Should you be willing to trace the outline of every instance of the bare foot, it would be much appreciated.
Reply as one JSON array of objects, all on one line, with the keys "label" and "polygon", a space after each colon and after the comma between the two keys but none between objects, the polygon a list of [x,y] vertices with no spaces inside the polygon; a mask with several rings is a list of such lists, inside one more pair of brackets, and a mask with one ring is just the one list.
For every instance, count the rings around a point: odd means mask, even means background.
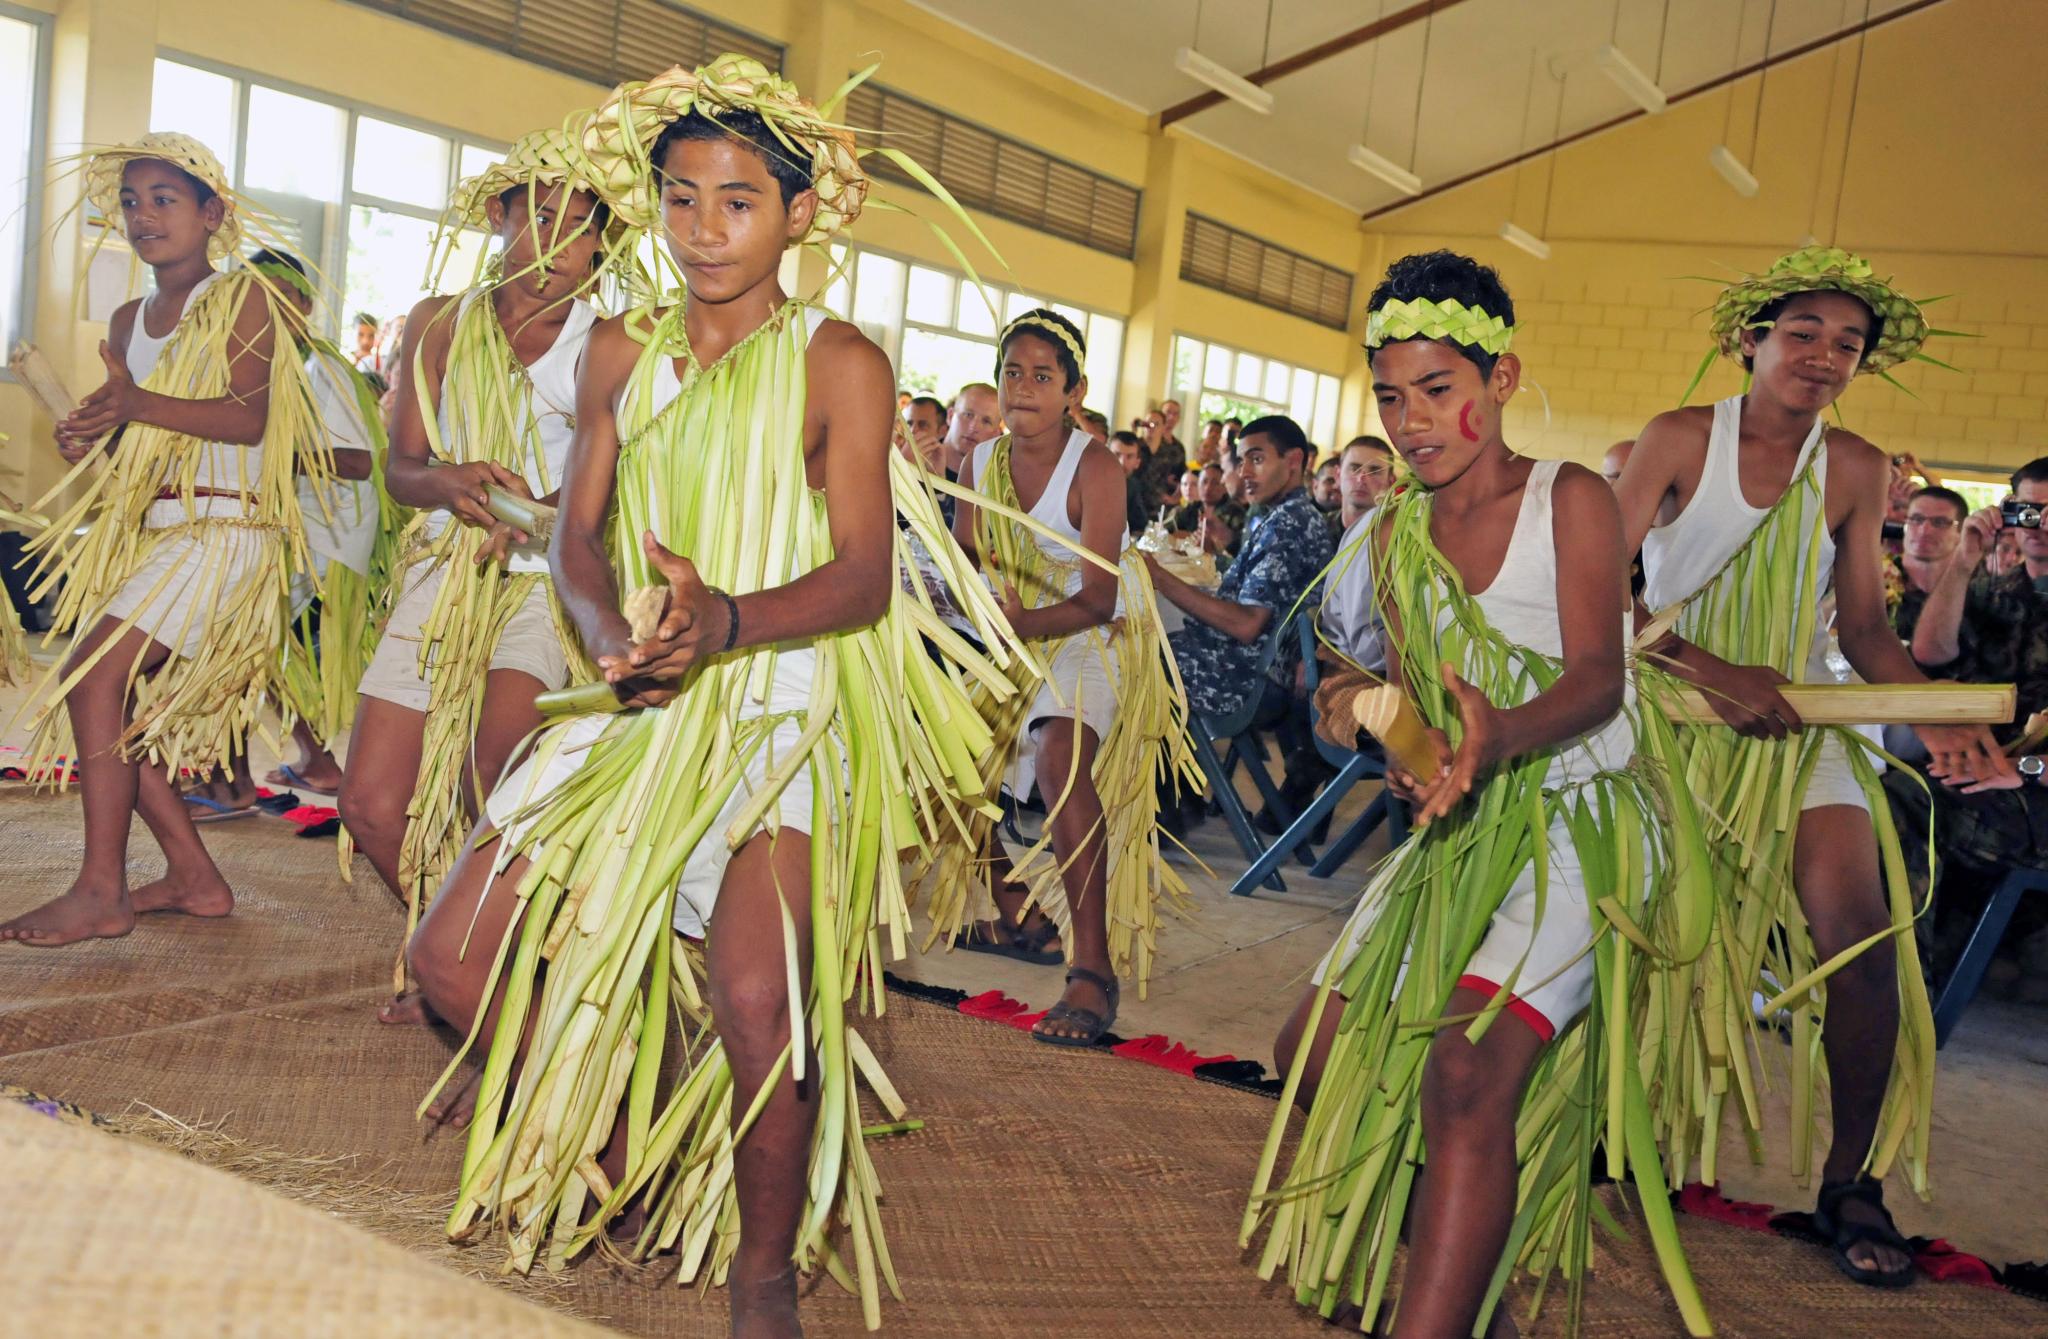
[{"label": "bare foot", "polygon": [[465,1066],[463,1072],[430,1103],[426,1110],[426,1118],[431,1122],[457,1130],[466,1129],[474,1115],[481,1075],[481,1067],[471,1064]]},{"label": "bare foot", "polygon": [[732,1339],[801,1339],[801,1328],[797,1315],[797,1280],[795,1268],[786,1262],[778,1273],[760,1279],[743,1279],[736,1265],[729,1282]]},{"label": "bare foot", "polygon": [[379,1008],[377,1015],[380,1022],[395,1025],[426,1025],[434,1021],[435,1016],[427,1005],[422,994],[414,990],[408,990],[399,994]]},{"label": "bare foot", "polygon": [[138,887],[131,893],[131,904],[136,915],[164,912],[207,918],[225,917],[231,913],[235,902],[230,887],[217,873],[207,876],[189,877],[173,872],[160,879]]},{"label": "bare foot", "polygon": [[79,882],[58,897],[0,926],[0,941],[11,941],[34,947],[55,947],[94,938],[114,938],[128,934],[135,926],[135,911],[124,888],[100,889]]}]

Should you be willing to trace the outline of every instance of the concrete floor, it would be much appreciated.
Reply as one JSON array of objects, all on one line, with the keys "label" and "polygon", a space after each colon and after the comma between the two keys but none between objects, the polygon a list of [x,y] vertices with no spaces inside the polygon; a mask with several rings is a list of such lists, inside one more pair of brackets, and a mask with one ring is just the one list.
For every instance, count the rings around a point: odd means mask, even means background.
[{"label": "concrete floor", "polygon": [[[1288,890],[1235,898],[1227,889],[1245,863],[1221,820],[1213,819],[1193,831],[1189,854],[1173,854],[1193,892],[1194,914],[1162,930],[1159,958],[1146,1000],[1126,999],[1115,1029],[1125,1037],[1160,1033],[1205,1055],[1229,1054],[1272,1066],[1272,1036],[1342,924],[1371,864],[1386,853],[1385,833],[1376,833],[1336,877],[1316,881],[1297,863],[1284,872]],[[1888,1199],[1904,1232],[1941,1237],[1996,1264],[2048,1260],[2048,1216],[2040,1192],[2048,1183],[2048,1028],[2048,1010],[1979,999],[1939,1056],[1931,1202],[1921,1202],[1895,1177]],[[986,955],[938,951],[912,955],[893,969],[903,976],[974,993],[996,988],[1039,1009],[1053,1002],[1061,988],[1061,972]],[[1752,1166],[1734,1143],[1723,1152],[1722,1189],[1731,1197],[1787,1208],[1810,1208],[1813,1190],[1797,1185],[1785,1164],[1786,1140],[1772,1143],[1763,1166]],[[0,690],[0,748],[25,742],[14,714],[25,696],[20,688]],[[1338,813],[1338,830],[1371,798],[1371,784],[1359,786]],[[1782,1085],[1767,1098],[1777,1130],[1788,1120]],[[257,776],[274,763],[269,749],[257,747]],[[209,842],[232,842],[234,825],[208,833]]]}]

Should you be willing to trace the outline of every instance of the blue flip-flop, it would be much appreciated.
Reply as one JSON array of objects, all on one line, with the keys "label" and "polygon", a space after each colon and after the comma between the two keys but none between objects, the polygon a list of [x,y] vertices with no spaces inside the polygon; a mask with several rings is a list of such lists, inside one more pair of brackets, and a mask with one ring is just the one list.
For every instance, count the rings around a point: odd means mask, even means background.
[{"label": "blue flip-flop", "polygon": [[289,764],[280,762],[276,770],[291,788],[308,791],[318,795],[331,798],[338,795],[338,790],[321,787],[308,781]]},{"label": "blue flip-flop", "polygon": [[203,809],[208,812],[193,815],[193,823],[198,824],[208,824],[231,820],[258,816],[260,811],[253,806],[240,808],[233,807],[197,794],[186,794],[181,797],[185,803]]}]

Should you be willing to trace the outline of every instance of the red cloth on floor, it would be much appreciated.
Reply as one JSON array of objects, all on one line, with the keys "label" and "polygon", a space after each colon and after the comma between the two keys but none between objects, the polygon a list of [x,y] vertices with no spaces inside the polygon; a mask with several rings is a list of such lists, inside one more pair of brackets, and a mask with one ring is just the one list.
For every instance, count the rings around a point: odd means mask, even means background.
[{"label": "red cloth on floor", "polygon": [[1196,1067],[1205,1064],[1235,1060],[1233,1055],[1201,1056],[1182,1044],[1170,1041],[1164,1035],[1155,1034],[1124,1041],[1111,1048],[1114,1054],[1192,1077]]}]

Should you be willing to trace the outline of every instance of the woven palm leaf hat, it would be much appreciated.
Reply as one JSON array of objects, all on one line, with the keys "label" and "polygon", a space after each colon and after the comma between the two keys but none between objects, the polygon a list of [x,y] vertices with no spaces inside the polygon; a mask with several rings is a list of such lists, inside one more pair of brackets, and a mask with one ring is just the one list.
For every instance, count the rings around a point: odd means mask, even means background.
[{"label": "woven palm leaf hat", "polygon": [[1922,305],[1935,299],[1915,300],[1904,295],[1887,279],[1876,278],[1869,261],[1841,248],[1815,245],[1795,250],[1779,258],[1766,272],[1740,278],[1726,287],[1712,308],[1709,329],[1715,344],[1692,383],[1695,388],[1716,353],[1740,362],[1742,332],[1769,328],[1774,323],[1758,318],[1763,308],[1780,299],[1807,292],[1840,292],[1858,299],[1881,320],[1883,327],[1876,344],[1865,351],[1856,373],[1874,373],[1891,382],[1890,369],[1913,359],[1947,367],[1921,350],[1927,338],[1959,333],[1930,328],[1922,312]]},{"label": "woven palm leaf hat", "polygon": [[819,208],[800,245],[820,244],[853,223],[864,207],[871,186],[851,129],[832,120],[832,113],[861,75],[821,107],[804,98],[793,84],[750,57],[728,54],[693,70],[677,66],[649,80],[623,83],[599,105],[584,138],[584,149],[600,177],[600,191],[613,209],[636,227],[653,230],[660,224],[659,175],[650,159],[652,147],[666,126],[694,112],[716,123],[736,113],[756,113],[780,143],[765,148],[808,166]]},{"label": "woven palm leaf hat", "polygon": [[154,132],[133,143],[95,150],[86,155],[84,170],[84,193],[87,200],[101,215],[111,221],[120,218],[120,196],[125,166],[134,161],[159,159],[193,176],[222,198],[227,210],[222,225],[208,241],[208,257],[217,262],[239,251],[244,233],[241,205],[230,186],[226,172],[217,156],[196,138],[177,132]]}]

